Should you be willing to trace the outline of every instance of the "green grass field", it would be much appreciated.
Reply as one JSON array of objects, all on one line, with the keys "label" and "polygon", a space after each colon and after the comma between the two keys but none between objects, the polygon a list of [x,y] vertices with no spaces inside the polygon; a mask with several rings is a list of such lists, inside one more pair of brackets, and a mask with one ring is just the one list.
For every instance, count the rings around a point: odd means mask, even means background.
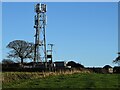
[{"label": "green grass field", "polygon": [[120,74],[104,74],[88,73],[78,73],[74,74],[70,74],[64,75],[65,74],[59,75],[55,75],[47,77],[42,77],[41,79],[41,77],[29,79],[25,78],[27,79],[21,79],[10,82],[3,83],[2,87],[5,88],[120,88]]}]

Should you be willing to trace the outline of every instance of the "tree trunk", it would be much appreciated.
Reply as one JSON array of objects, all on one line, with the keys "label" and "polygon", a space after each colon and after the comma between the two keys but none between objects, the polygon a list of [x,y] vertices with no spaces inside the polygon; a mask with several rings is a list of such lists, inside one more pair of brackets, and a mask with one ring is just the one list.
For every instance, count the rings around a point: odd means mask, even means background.
[{"label": "tree trunk", "polygon": [[23,58],[21,58],[21,63],[20,65],[23,69]]},{"label": "tree trunk", "polygon": [[23,58],[21,58],[21,64],[23,64]]}]

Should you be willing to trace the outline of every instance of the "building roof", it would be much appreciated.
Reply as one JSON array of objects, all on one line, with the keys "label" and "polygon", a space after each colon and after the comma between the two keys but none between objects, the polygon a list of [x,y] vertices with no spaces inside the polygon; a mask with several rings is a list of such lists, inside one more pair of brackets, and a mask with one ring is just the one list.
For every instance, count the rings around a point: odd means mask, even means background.
[{"label": "building roof", "polygon": [[57,62],[53,62],[56,63],[65,63],[65,61],[55,61]]},{"label": "building roof", "polygon": [[102,67],[107,69],[108,68],[113,68],[109,65],[104,65],[106,66]]}]

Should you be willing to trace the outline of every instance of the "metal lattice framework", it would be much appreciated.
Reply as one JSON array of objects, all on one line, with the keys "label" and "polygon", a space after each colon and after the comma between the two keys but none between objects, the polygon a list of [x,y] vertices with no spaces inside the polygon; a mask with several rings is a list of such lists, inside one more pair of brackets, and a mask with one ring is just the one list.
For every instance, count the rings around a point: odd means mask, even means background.
[{"label": "metal lattice framework", "polygon": [[35,7],[35,13],[36,11],[35,20],[35,26],[34,27],[36,31],[35,36],[35,45],[34,58],[34,62],[45,62],[45,66],[47,69],[47,62],[46,47],[46,38],[45,34],[46,26],[46,13],[47,9],[46,11],[46,5],[45,4],[41,4],[40,2],[40,4],[38,3]]}]

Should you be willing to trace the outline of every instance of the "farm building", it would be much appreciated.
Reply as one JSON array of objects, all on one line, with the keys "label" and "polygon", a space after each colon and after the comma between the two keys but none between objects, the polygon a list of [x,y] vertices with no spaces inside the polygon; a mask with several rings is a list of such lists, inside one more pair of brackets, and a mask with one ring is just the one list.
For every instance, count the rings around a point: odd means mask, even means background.
[{"label": "farm building", "polygon": [[104,69],[108,72],[106,73],[113,73],[113,69],[110,65],[106,65],[102,68]]},{"label": "farm building", "polygon": [[66,62],[64,61],[58,61],[54,62],[54,67],[59,68],[65,68],[66,66]]}]

